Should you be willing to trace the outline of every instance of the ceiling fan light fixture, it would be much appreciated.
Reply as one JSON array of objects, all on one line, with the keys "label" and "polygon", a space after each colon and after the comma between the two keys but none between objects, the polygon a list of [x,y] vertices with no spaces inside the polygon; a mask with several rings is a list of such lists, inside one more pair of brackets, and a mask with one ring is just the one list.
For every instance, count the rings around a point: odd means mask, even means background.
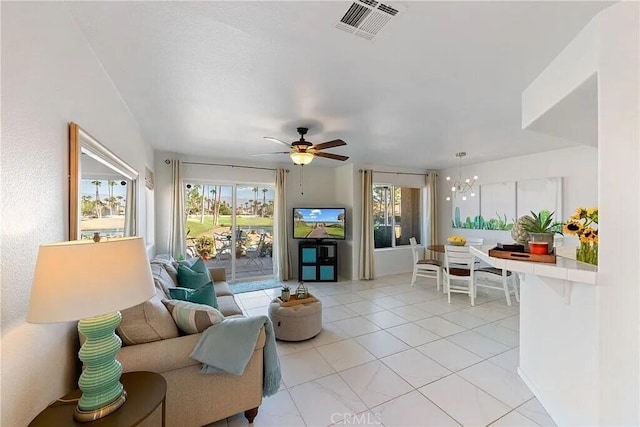
[{"label": "ceiling fan light fixture", "polygon": [[295,164],[304,165],[310,164],[314,157],[315,156],[311,153],[307,152],[297,152],[295,151],[290,153],[290,156],[292,160]]}]

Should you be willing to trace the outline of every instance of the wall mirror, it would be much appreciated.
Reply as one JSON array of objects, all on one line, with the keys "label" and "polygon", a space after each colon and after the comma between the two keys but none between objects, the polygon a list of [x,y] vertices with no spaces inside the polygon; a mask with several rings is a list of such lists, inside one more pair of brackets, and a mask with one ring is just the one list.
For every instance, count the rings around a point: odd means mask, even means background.
[{"label": "wall mirror", "polygon": [[101,237],[123,237],[136,235],[136,209],[138,172],[76,124],[70,122],[69,127],[70,166],[69,181],[69,240],[92,239],[95,233],[99,233]]}]

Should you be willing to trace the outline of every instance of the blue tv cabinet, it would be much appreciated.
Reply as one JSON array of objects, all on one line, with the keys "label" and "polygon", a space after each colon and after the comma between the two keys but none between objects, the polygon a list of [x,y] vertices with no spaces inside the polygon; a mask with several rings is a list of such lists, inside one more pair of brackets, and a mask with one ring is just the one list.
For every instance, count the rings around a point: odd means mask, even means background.
[{"label": "blue tv cabinet", "polygon": [[307,282],[337,282],[337,241],[304,240],[299,242],[298,267],[298,279]]}]

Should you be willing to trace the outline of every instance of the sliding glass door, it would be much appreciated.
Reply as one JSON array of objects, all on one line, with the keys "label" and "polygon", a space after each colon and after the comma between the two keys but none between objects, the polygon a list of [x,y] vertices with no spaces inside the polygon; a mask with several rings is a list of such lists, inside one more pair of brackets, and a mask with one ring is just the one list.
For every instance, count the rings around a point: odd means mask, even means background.
[{"label": "sliding glass door", "polygon": [[185,190],[185,205],[187,213],[186,229],[187,251],[190,256],[201,256],[206,262],[208,266],[225,268],[228,281],[242,281],[269,278],[273,277],[272,247],[273,241],[273,216],[274,188],[269,186],[254,186],[246,184],[187,183]]}]

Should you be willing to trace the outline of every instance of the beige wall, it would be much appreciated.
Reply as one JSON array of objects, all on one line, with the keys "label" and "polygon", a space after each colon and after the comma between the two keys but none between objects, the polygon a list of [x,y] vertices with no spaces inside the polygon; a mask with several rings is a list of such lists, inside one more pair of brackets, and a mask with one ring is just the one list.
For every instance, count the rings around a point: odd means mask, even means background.
[{"label": "beige wall", "polygon": [[[24,426],[53,400],[75,387],[76,347],[75,323],[32,325],[25,321],[38,244],[67,240],[68,232],[68,181],[68,139],[67,122],[75,121],[143,174],[145,164],[152,167],[153,151],[142,140],[137,124],[89,47],[64,3],[14,3],[1,2],[2,70],[1,223],[2,227],[1,254],[2,356],[1,413],[0,426]],[[139,225],[145,230],[145,213],[144,191],[140,191]]]}]

